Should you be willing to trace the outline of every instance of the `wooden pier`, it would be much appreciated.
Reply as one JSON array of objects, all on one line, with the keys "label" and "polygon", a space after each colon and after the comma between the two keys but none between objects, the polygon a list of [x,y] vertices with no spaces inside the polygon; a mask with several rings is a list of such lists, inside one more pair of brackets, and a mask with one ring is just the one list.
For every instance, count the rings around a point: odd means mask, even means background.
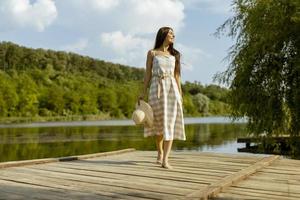
[{"label": "wooden pier", "polygon": [[256,137],[247,137],[237,138],[237,143],[245,143],[245,147],[241,148],[238,148],[238,152],[259,153],[275,154],[282,155],[290,155],[292,151],[291,145],[292,141],[299,141],[300,137],[299,136],[291,137],[288,135],[282,135],[280,136],[274,136],[270,137],[266,136]]},{"label": "wooden pier", "polygon": [[170,161],[174,168],[173,170],[164,169],[155,163],[157,153],[153,151],[137,151],[133,149],[127,149],[119,151],[55,159],[46,159],[14,162],[0,163],[0,199],[6,200],[17,199],[42,199],[65,200],[84,199],[89,200],[104,199],[186,199],[190,200],[199,199],[215,199],[222,200],[237,199],[289,199],[293,200],[300,199],[300,161],[287,159],[277,156],[254,155],[246,154],[227,154],[200,152],[175,151],[171,152]]}]

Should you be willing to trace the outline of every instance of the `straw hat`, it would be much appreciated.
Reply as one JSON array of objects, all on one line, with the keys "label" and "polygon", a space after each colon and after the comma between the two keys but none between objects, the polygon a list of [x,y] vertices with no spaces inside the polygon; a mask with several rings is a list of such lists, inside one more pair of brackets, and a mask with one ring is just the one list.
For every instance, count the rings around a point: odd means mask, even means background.
[{"label": "straw hat", "polygon": [[150,105],[144,101],[142,100],[138,100],[140,101],[140,105],[139,106],[137,102],[135,106],[136,108],[137,109],[133,112],[132,117],[132,118],[136,125],[140,124],[144,124],[145,127],[152,127],[153,125],[153,111]]}]

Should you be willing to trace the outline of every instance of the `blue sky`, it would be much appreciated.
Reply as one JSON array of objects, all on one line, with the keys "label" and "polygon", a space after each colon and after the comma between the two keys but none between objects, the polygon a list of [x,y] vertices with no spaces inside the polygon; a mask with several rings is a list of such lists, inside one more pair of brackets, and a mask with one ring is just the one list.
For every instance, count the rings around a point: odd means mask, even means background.
[{"label": "blue sky", "polygon": [[0,0],[0,41],[11,41],[29,47],[69,51],[99,59],[141,68],[145,68],[146,57],[147,51],[153,47],[156,33],[160,26],[172,26],[176,35],[174,46],[182,53],[182,81],[198,81],[205,85],[213,82],[212,78],[215,73],[224,71],[228,63],[223,61],[227,54],[229,48],[233,43],[232,39],[225,37],[217,38],[212,35],[221,24],[232,15],[230,11],[231,0]]}]

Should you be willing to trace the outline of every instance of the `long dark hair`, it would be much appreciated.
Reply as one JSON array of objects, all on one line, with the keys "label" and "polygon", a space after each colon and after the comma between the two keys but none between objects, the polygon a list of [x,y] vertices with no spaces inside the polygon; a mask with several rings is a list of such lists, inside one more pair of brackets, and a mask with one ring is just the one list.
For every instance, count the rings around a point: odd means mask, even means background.
[{"label": "long dark hair", "polygon": [[[169,31],[174,29],[168,27],[162,27],[158,30],[155,41],[154,49],[157,49],[162,46],[163,43]],[[170,45],[169,43],[168,51],[169,51],[171,55],[175,56],[176,61],[175,62],[175,74],[176,72],[179,76],[181,75],[180,64],[180,52],[173,47],[173,43],[171,43]]]}]

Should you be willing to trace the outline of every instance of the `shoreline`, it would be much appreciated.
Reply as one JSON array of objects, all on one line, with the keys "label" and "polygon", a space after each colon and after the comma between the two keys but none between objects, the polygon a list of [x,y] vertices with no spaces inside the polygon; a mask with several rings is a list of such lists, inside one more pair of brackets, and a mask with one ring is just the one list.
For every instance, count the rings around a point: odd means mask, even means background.
[{"label": "shoreline", "polygon": [[[41,117],[43,116],[27,117],[14,117],[16,116],[8,117],[0,117],[0,125],[7,124],[11,124],[30,123],[34,123],[55,122],[62,122],[83,121],[89,121],[110,120],[130,120],[131,118],[122,117],[116,118],[112,117],[107,113],[101,113],[103,114],[95,115],[80,115],[60,116],[49,116]],[[213,117],[228,117],[231,115],[209,115],[211,114],[205,115],[201,115],[197,116],[189,115],[186,114],[184,118],[192,118]]]},{"label": "shoreline", "polygon": [[[40,122],[6,123],[0,123],[0,128],[24,128],[45,127],[64,127],[87,126],[141,126],[142,128],[142,125],[135,125],[132,119],[98,119],[100,120],[94,119],[96,120],[84,120],[62,121],[46,121]],[[242,119],[233,122],[230,117],[224,116],[210,116],[208,117],[185,117],[184,120],[186,125],[191,124],[214,124],[243,123],[247,123],[246,119]]]}]

